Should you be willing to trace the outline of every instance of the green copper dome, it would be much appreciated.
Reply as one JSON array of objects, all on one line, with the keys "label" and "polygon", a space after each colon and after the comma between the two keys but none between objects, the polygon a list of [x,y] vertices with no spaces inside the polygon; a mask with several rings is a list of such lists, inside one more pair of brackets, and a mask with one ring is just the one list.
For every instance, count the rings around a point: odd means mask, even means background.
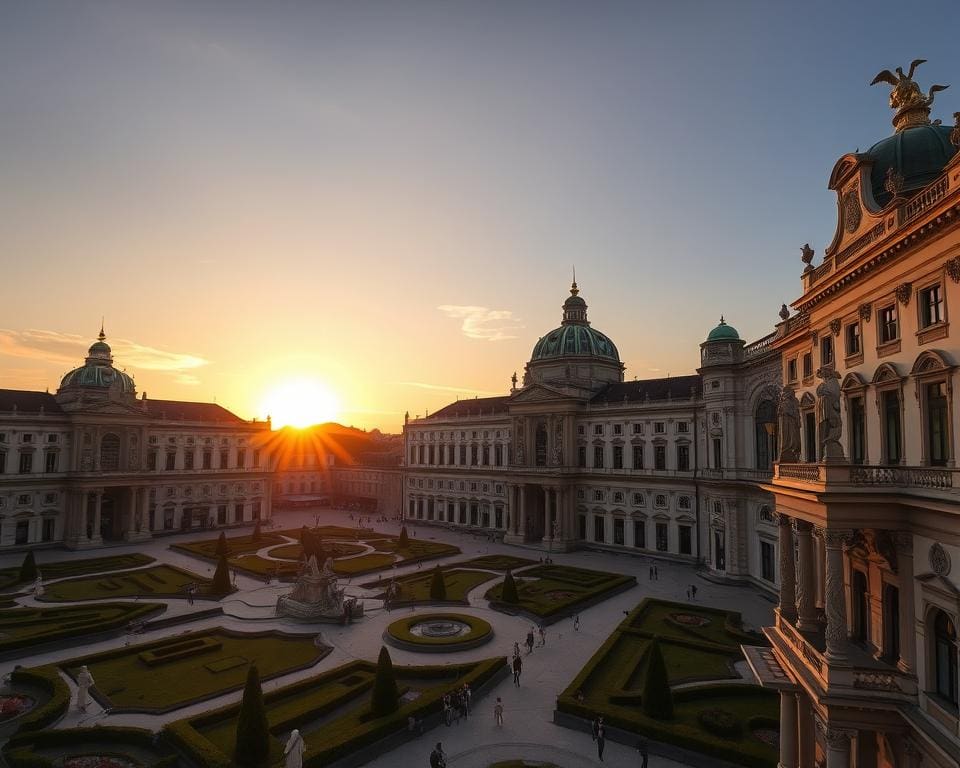
[{"label": "green copper dome", "polygon": [[75,387],[102,389],[115,389],[124,394],[136,394],[135,384],[132,378],[127,374],[114,368],[111,348],[105,341],[105,336],[102,329],[97,340],[91,345],[84,365],[67,373],[61,381],[60,389]]},{"label": "green copper dome", "polygon": [[538,341],[534,348],[531,360],[540,360],[570,356],[589,356],[605,358],[616,362],[620,361],[617,348],[609,338],[602,333],[586,325],[571,324],[552,330]]},{"label": "green copper dome", "polygon": [[866,152],[874,161],[871,173],[871,185],[874,198],[880,206],[885,206],[892,198],[892,193],[886,190],[888,174],[892,169],[892,177],[900,186],[900,194],[913,192],[925,187],[938,177],[957,150],[950,142],[951,126],[927,124],[907,128],[877,143]]},{"label": "green copper dome", "polygon": [[739,341],[741,340],[736,329],[726,323],[721,315],[720,323],[709,333],[706,342],[723,341]]}]

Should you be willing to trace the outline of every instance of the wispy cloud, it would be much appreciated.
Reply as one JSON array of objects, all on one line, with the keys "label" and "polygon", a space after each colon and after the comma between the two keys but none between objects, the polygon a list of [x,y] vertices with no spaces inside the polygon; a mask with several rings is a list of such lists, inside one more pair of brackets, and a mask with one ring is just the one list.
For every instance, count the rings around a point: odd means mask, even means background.
[{"label": "wispy cloud", "polygon": [[468,338],[492,341],[502,341],[518,338],[512,332],[524,327],[511,310],[498,310],[480,306],[452,305],[441,305],[437,308],[449,317],[462,320],[461,330]]},{"label": "wispy cloud", "polygon": [[[0,355],[4,355],[63,365],[80,365],[91,342],[90,337],[47,330],[31,329],[20,331],[0,329]],[[209,364],[208,360],[198,356],[159,349],[121,338],[110,338],[109,343],[118,366],[165,372],[176,374],[175,381],[184,384],[198,384],[200,380],[186,371],[195,370]]]},{"label": "wispy cloud", "polygon": [[402,382],[397,382],[401,385],[430,390],[458,393],[477,394],[495,396],[503,393],[498,392],[486,391],[473,388],[433,384],[422,382],[413,382],[406,381]]}]

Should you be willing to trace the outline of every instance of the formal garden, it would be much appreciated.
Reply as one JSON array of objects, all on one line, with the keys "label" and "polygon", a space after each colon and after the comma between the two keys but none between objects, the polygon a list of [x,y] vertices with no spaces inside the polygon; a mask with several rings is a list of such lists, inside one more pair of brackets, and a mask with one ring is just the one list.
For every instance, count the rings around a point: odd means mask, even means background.
[{"label": "formal garden", "polygon": [[160,713],[202,701],[242,687],[250,665],[255,663],[265,679],[312,667],[330,652],[330,647],[315,641],[315,635],[294,635],[273,630],[255,633],[216,629],[183,634],[155,641],[61,661],[56,666],[75,679],[81,667],[86,665],[95,682],[91,693],[102,706],[117,711]]},{"label": "formal garden", "polygon": [[[212,768],[227,768],[238,751],[251,755],[263,754],[262,764],[274,765],[282,759],[283,740],[292,729],[298,728],[306,744],[304,767],[319,768],[347,755],[355,756],[378,741],[391,736],[407,737],[408,717],[420,721],[440,713],[442,695],[467,683],[476,694],[486,682],[507,674],[506,659],[502,657],[461,664],[434,666],[393,666],[388,653],[383,649],[377,662],[357,660],[320,674],[263,694],[258,685],[249,681],[242,702],[172,723],[165,728],[165,734],[199,764]],[[250,700],[262,700],[260,716],[250,710]],[[257,725],[238,728],[240,721]],[[239,741],[238,733],[244,733],[243,742]]]},{"label": "formal garden", "polygon": [[519,613],[531,616],[546,624],[571,615],[589,606],[636,585],[636,577],[567,566],[551,564],[538,566],[524,570],[518,577],[508,570],[503,581],[487,590],[486,596],[494,609],[509,613]]},{"label": "formal garden", "polygon": [[454,563],[460,567],[481,569],[504,572],[508,570],[516,571],[520,569],[538,564],[538,561],[526,558],[509,555],[485,555]]},{"label": "formal garden", "polygon": [[26,588],[31,588],[38,575],[46,582],[53,580],[105,572],[126,570],[142,567],[156,561],[152,557],[137,553],[100,557],[37,563],[33,552],[28,552],[21,567],[0,569],[0,590],[8,590],[19,585]]},{"label": "formal garden", "polygon": [[431,569],[402,576],[395,579],[372,581],[360,585],[364,588],[379,591],[378,597],[383,599],[392,588],[393,592],[388,598],[391,605],[407,605],[441,603],[452,603],[467,604],[467,595],[478,586],[496,577],[493,573],[481,571],[460,569],[455,567],[445,568],[437,566]]},{"label": "formal garden", "polygon": [[493,639],[493,630],[490,623],[479,617],[460,613],[430,613],[405,617],[390,623],[384,633],[384,640],[397,647],[407,650],[431,652],[451,652],[473,649]]},{"label": "formal garden", "polygon": [[[215,587],[213,581],[181,568],[171,565],[161,564],[133,571],[110,573],[67,579],[46,586],[40,600],[65,602],[72,601],[113,600],[120,598],[186,598],[191,596],[201,598],[219,599],[225,592]],[[194,592],[187,589],[194,585],[198,588]]]},{"label": "formal garden", "polygon": [[743,659],[740,644],[763,644],[763,637],[743,631],[739,613],[648,598],[641,602],[615,630],[557,700],[558,713],[590,719],[602,714],[609,725],[753,768],[771,768],[777,764],[778,697],[775,693],[744,682],[733,665]]},{"label": "formal garden", "polygon": [[364,529],[352,529],[339,526],[318,526],[320,527],[261,532],[258,528],[249,534],[227,538],[222,532],[220,537],[170,545],[172,549],[213,562],[221,553],[226,555],[231,568],[256,578],[292,581],[300,571],[305,557],[315,555],[321,567],[329,556],[335,573],[350,577],[458,554],[460,549],[452,545],[408,537],[405,530],[395,536]]},{"label": "formal garden", "polygon": [[113,726],[100,726],[89,728],[77,728],[61,730],[28,731],[14,736],[5,747],[5,757],[12,768],[175,768],[179,763],[177,754],[171,746],[158,742],[153,732],[145,729]]}]

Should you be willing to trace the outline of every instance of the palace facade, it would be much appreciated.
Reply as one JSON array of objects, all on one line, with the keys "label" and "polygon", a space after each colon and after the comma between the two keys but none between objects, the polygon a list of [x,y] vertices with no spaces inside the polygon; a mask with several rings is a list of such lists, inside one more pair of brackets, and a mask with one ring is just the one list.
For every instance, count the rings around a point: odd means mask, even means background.
[{"label": "palace facade", "polygon": [[557,552],[583,546],[705,562],[713,578],[753,582],[773,591],[777,584],[777,535],[771,494],[760,486],[770,481],[776,445],[776,406],[781,374],[779,353],[770,346],[772,335],[748,346],[723,319],[701,345],[701,365],[696,375],[627,382],[616,345],[587,320],[587,306],[575,281],[564,304],[561,325],[536,341],[520,386],[515,379],[508,395],[455,402],[426,417],[406,420],[404,431],[404,509],[406,517],[422,522],[470,528],[502,536],[507,541]]},{"label": "palace facade", "polygon": [[57,543],[76,549],[147,538],[155,533],[247,523],[270,517],[273,478],[264,448],[271,431],[269,422],[245,421],[216,404],[148,399],[145,392],[138,398],[133,378],[113,365],[112,353],[102,330],[82,366],[65,374],[56,393],[0,389],[0,548]]},{"label": "palace facade", "polygon": [[762,486],[774,496],[780,546],[780,599],[774,626],[765,629],[772,647],[744,649],[762,684],[781,690],[781,767],[825,766],[829,768],[957,766],[960,762],[957,628],[960,624],[960,550],[960,482],[955,482],[958,432],[957,383],[960,343],[952,313],[960,310],[960,112],[954,129],[930,121],[931,96],[922,94],[912,77],[916,61],[908,74],[884,72],[876,79],[893,84],[894,133],[863,152],[846,154],[835,164],[828,186],[837,194],[837,229],[820,265],[812,265],[813,250],[803,248],[802,294],[778,326],[771,345],[782,364],[781,445],[773,481]]}]

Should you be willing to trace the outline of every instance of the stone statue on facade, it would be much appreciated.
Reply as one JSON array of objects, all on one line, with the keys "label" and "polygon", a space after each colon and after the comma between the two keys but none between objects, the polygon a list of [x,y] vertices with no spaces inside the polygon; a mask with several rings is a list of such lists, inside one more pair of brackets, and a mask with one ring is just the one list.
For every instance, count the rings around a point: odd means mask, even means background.
[{"label": "stone statue on facade", "polygon": [[841,408],[840,403],[841,395],[839,383],[839,374],[831,367],[823,367],[817,370],[817,376],[821,381],[817,388],[816,414],[818,428],[821,460],[844,460],[844,453],[840,442],[842,434]]},{"label": "stone statue on facade", "polygon": [[800,460],[801,444],[801,425],[799,403],[792,388],[785,386],[781,392],[778,407],[778,416],[779,448],[778,461],[782,463],[795,463]]}]

